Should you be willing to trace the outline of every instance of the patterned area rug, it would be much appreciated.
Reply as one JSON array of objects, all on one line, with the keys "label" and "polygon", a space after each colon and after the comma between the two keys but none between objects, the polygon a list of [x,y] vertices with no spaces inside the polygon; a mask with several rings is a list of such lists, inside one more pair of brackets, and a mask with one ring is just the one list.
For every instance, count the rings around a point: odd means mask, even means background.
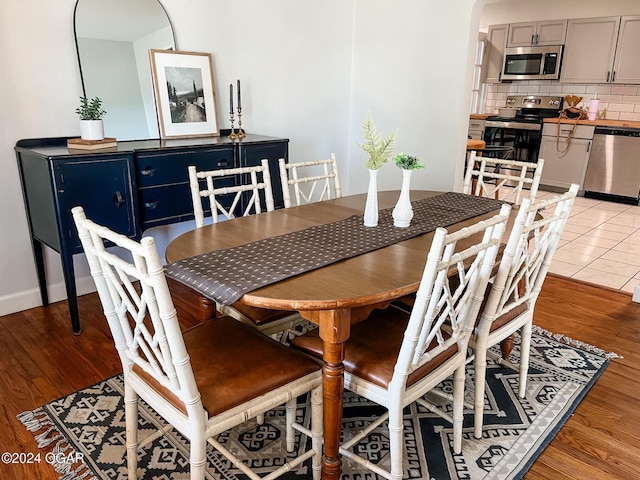
[{"label": "patterned area rug", "polygon": [[[472,434],[472,410],[465,410],[465,429],[462,455],[456,455],[451,451],[452,429],[447,422],[415,404],[405,409],[405,479],[503,479],[520,478],[561,427],[614,355],[563,337],[554,338],[550,333],[537,328],[532,338],[531,361],[526,398],[519,399],[517,372],[491,363],[486,373],[488,382],[483,439],[475,439]],[[126,478],[125,429],[122,376],[117,376],[17,416],[35,436],[38,446],[46,452],[55,452],[62,462],[55,466],[62,480]],[[284,408],[267,413],[263,426],[251,421],[220,436],[218,440],[249,463],[262,476],[287,460],[283,438]],[[173,429],[139,452],[139,478],[175,480],[189,479],[188,442]],[[382,411],[380,407],[360,397],[345,393],[343,429],[345,436],[350,436]],[[388,464],[388,441],[385,423],[359,446],[373,463]],[[208,453],[207,479],[246,480],[246,476],[210,447]],[[140,439],[165,425],[163,420],[143,404],[139,416]],[[372,480],[381,478],[344,459],[342,480]],[[289,480],[311,478],[310,468],[305,466],[282,477]],[[305,398],[299,398],[298,421],[308,422]],[[510,360],[519,362],[519,337]],[[444,391],[452,391],[451,382],[443,382]],[[472,387],[470,382],[467,395],[471,399]]]}]

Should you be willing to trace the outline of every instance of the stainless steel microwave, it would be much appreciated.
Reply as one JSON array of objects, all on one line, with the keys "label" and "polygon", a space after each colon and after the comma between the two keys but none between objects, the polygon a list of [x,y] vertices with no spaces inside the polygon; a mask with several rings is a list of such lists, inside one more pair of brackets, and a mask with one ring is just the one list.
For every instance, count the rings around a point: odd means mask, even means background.
[{"label": "stainless steel microwave", "polygon": [[559,78],[563,45],[550,46],[514,47],[505,49],[503,69],[501,80],[526,80],[537,79],[546,80]]}]

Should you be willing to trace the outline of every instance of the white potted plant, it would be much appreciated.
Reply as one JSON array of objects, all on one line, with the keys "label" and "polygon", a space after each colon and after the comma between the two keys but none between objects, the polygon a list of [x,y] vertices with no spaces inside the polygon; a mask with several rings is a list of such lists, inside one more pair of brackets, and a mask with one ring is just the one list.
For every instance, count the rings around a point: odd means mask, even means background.
[{"label": "white potted plant", "polygon": [[76,113],[80,116],[80,124],[81,138],[84,140],[101,140],[105,138],[104,134],[103,117],[107,112],[102,107],[102,101],[98,96],[91,99],[89,99],[83,95],[80,99],[80,106],[76,109]]},{"label": "white potted plant", "polygon": [[363,125],[364,132],[363,136],[365,141],[362,144],[358,144],[363,150],[369,154],[369,158],[365,164],[369,171],[370,177],[367,198],[365,206],[364,219],[364,226],[370,227],[378,225],[377,183],[377,174],[379,170],[392,154],[397,130],[395,130],[382,139],[369,113]]},{"label": "white potted plant", "polygon": [[416,157],[402,153],[400,153],[394,157],[394,162],[403,172],[403,178],[401,192],[398,201],[393,210],[392,214],[394,221],[394,226],[404,228],[409,226],[413,216],[413,212],[410,200],[410,181],[413,170],[425,168]]}]

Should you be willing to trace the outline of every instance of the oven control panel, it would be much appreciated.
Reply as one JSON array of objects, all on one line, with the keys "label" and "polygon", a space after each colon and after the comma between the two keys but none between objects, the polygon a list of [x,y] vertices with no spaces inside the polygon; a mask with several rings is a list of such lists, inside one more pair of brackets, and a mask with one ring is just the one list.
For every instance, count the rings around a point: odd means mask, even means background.
[{"label": "oven control panel", "polygon": [[509,96],[506,100],[506,107],[517,108],[532,108],[550,110],[560,110],[563,102],[563,98],[559,96],[536,96],[531,95],[527,96]]}]

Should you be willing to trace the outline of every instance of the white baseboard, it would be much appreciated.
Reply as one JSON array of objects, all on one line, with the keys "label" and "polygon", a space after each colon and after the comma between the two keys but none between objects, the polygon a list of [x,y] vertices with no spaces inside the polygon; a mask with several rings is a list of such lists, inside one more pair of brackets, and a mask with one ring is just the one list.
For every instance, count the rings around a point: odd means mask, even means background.
[{"label": "white baseboard", "polygon": [[[7,315],[28,309],[42,306],[39,288],[34,288],[6,296],[0,298],[0,316]],[[53,303],[66,300],[67,298],[65,285],[62,281],[48,286],[49,303]],[[76,279],[77,296],[88,294],[96,291],[94,282],[91,276]]]},{"label": "white baseboard", "polygon": [[640,303],[640,285],[639,283],[634,289],[632,300],[633,302]]}]

